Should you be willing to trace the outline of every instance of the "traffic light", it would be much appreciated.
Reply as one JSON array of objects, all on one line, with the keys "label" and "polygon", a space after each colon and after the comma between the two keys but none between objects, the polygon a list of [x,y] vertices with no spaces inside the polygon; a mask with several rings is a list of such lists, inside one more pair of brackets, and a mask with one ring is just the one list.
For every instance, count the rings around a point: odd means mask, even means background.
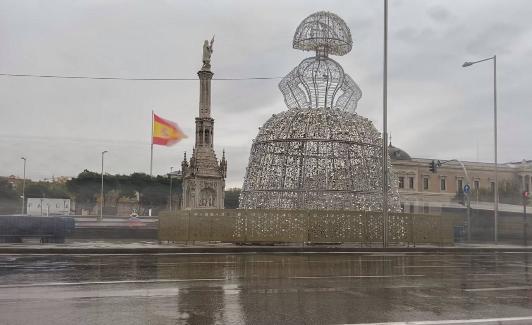
[{"label": "traffic light", "polygon": [[436,162],[437,161],[433,160],[429,163],[429,169],[432,173],[436,173]]},{"label": "traffic light", "polygon": [[522,192],[522,195],[524,202],[528,202],[529,196],[529,192],[525,190],[525,191]]},{"label": "traffic light", "polygon": [[440,168],[442,164],[440,160],[432,160],[429,164],[429,169],[432,173],[436,173],[439,166]]}]

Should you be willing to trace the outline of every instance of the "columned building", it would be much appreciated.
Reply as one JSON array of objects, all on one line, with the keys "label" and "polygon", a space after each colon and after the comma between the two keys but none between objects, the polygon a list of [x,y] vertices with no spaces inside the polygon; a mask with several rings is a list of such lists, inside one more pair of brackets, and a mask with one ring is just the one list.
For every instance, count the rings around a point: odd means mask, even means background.
[{"label": "columned building", "polygon": [[210,56],[212,52],[212,40],[209,47],[209,43],[205,41],[203,57],[203,67],[198,73],[200,84],[199,115],[195,120],[196,129],[195,132],[195,145],[190,160],[187,161],[186,152],[182,163],[183,187],[183,192],[182,209],[224,209],[224,197],[225,181],[227,170],[227,163],[224,152],[220,161],[218,161],[213,147],[214,137],[214,120],[211,116],[211,82],[213,74],[210,70]]},{"label": "columned building", "polygon": [[[445,161],[434,173],[430,171],[430,163],[434,160],[427,158],[413,158],[405,151],[393,146],[390,142],[389,152],[392,163],[392,168],[397,176],[401,208],[403,212],[414,213],[424,213],[439,214],[444,207],[452,207],[463,202],[463,188],[468,182],[467,178],[461,165],[458,161]],[[532,161],[524,160],[520,162],[499,163],[498,167],[499,183],[499,197],[502,201],[505,194],[507,199],[513,199],[513,204],[518,204],[521,191],[532,189]],[[483,200],[486,209],[492,209],[493,195],[495,184],[493,163],[462,161],[468,174],[471,191],[470,197],[472,205],[482,205]]]}]

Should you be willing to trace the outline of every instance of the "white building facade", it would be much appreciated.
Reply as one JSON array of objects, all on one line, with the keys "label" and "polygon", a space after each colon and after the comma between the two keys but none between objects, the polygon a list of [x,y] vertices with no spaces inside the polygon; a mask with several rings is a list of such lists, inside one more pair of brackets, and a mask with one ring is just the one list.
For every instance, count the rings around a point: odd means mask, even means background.
[{"label": "white building facade", "polygon": [[33,216],[63,215],[70,215],[71,201],[70,199],[41,198],[28,198],[26,203],[27,207],[27,214]]}]

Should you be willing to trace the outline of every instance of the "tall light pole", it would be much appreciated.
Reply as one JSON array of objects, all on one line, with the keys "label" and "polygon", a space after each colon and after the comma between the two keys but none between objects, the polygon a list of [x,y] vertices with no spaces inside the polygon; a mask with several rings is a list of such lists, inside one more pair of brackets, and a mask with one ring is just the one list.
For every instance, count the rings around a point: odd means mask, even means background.
[{"label": "tall light pole", "polygon": [[383,72],[383,148],[382,165],[383,205],[383,247],[388,247],[388,167],[387,163],[388,155],[387,132],[387,52],[388,50],[387,45],[388,23],[388,0],[384,0],[384,49]]},{"label": "tall light pole", "polygon": [[26,171],[26,161],[27,161],[25,157],[21,157],[22,160],[24,161],[23,166],[23,176],[22,195],[22,199],[21,214],[23,215],[25,211],[25,189]]},{"label": "tall light pole", "polygon": [[100,211],[100,215],[98,221],[102,221],[103,219],[103,214],[104,194],[104,154],[108,152],[107,150],[101,153],[101,196]]},{"label": "tall light pole", "polygon": [[497,157],[498,153],[497,146],[497,73],[496,54],[492,57],[473,62],[465,62],[461,67],[468,67],[477,63],[484,62],[484,61],[493,60],[493,81],[494,101],[493,106],[494,104],[494,172],[495,176],[494,197],[494,239],[495,243],[498,243],[498,203],[499,199],[498,194],[498,164]]},{"label": "tall light pole", "polygon": [[169,207],[170,213],[172,210],[172,177],[173,179],[172,175],[173,167],[170,167],[170,175],[169,173],[170,181],[170,185],[169,202]]}]

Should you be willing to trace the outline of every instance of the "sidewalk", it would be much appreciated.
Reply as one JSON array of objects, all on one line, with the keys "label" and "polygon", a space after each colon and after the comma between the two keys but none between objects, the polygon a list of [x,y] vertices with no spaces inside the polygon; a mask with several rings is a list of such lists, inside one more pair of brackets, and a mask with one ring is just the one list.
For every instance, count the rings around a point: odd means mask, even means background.
[{"label": "sidewalk", "polygon": [[13,244],[0,244],[0,254],[242,254],[265,253],[366,253],[380,252],[401,253],[453,253],[520,252],[532,252],[532,246],[526,246],[502,244],[496,245],[491,243],[483,244],[469,244],[461,243],[454,246],[442,246],[419,245],[415,247],[395,246],[383,248],[376,244],[370,247],[366,247],[359,244],[325,245],[307,245],[297,244],[275,245],[241,246],[228,243],[218,243],[198,242],[186,244],[180,243],[160,244],[156,241],[96,240],[71,240],[64,244],[41,244],[37,242],[33,243]]}]

